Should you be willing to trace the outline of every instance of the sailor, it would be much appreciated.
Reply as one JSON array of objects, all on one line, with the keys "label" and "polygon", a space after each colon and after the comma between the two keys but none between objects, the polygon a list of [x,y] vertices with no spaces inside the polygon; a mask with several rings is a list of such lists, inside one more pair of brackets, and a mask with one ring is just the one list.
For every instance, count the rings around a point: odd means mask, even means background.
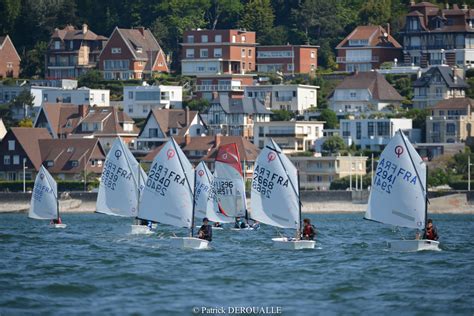
[{"label": "sailor", "polygon": [[235,222],[234,228],[241,229],[245,229],[247,226],[244,220],[241,219],[241,217],[236,217]]},{"label": "sailor", "polygon": [[203,223],[200,228],[198,234],[198,238],[201,239],[208,240],[209,242],[212,241],[212,228],[210,224],[209,226],[209,221],[207,217],[206,216],[203,220]]},{"label": "sailor", "polygon": [[315,227],[312,225],[311,224],[310,219],[306,218],[303,221],[303,226],[302,239],[305,240],[314,240],[316,233]]},{"label": "sailor", "polygon": [[259,221],[256,221],[250,226],[255,230],[260,228],[260,225]]},{"label": "sailor", "polygon": [[433,223],[432,219],[428,219],[425,230],[424,234],[423,239],[434,240],[438,240],[439,238],[436,227],[433,224]]},{"label": "sailor", "polygon": [[51,224],[62,224],[61,218],[59,217],[56,219],[51,220]]},{"label": "sailor", "polygon": [[222,226],[220,222],[215,222],[213,225],[214,227],[221,228]]}]

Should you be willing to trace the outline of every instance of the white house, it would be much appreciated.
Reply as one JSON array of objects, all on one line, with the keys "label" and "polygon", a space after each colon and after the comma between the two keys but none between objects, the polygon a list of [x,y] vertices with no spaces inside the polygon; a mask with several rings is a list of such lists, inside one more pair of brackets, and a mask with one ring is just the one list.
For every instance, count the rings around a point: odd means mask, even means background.
[{"label": "white house", "polygon": [[323,136],[324,121],[271,121],[269,122],[254,122],[254,144],[261,148],[263,148],[266,142],[271,138],[276,142],[285,153],[289,153],[301,151],[307,151],[313,149],[315,140]]},{"label": "white house", "polygon": [[249,98],[257,99],[263,102],[266,101],[267,109],[272,110],[287,110],[298,113],[302,113],[310,107],[317,107],[317,90],[320,86],[304,85],[257,85],[253,86],[244,86],[244,95]]},{"label": "white house", "polygon": [[196,137],[207,135],[207,126],[200,115],[198,111],[190,111],[188,107],[185,109],[154,109],[150,111],[143,127],[137,139],[137,150],[149,150],[162,144],[167,141],[171,137],[183,137],[187,136]]},{"label": "white house", "polygon": [[412,129],[412,119],[402,118],[384,118],[382,119],[344,119],[340,120],[340,129],[339,134],[345,141],[348,146],[354,145],[363,149],[382,150],[388,143],[398,130],[402,130],[409,138],[414,143],[421,141],[421,133],[419,129]]},{"label": "white house", "polygon": [[86,87],[82,87],[77,89],[66,89],[53,87],[39,86],[31,86],[31,94],[35,97],[34,102],[34,108],[39,109],[43,103],[69,103],[77,105],[82,104],[86,104],[89,106],[93,106],[106,107],[110,106],[110,90],[100,89],[91,89]]},{"label": "white house", "polygon": [[123,102],[124,110],[131,118],[146,118],[151,110],[156,109],[182,109],[182,86],[174,86],[160,85],[158,86],[125,86],[123,92]]},{"label": "white house", "polygon": [[357,113],[375,111],[379,111],[390,105],[400,106],[404,99],[386,80],[384,76],[376,72],[358,72],[351,76],[345,78],[335,89],[329,99],[329,107],[334,111],[341,114],[350,113]]}]

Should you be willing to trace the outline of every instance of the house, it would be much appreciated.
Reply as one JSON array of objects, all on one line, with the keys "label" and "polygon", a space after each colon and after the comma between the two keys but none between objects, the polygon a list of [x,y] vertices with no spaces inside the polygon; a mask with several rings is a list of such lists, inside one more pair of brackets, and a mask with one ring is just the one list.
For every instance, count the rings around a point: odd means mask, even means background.
[{"label": "house", "polygon": [[253,138],[253,133],[254,123],[259,122],[269,122],[270,120],[271,111],[267,110],[265,104],[257,99],[252,99],[247,97],[235,99],[230,98],[226,95],[221,95],[213,100],[208,111],[208,127],[211,135],[216,135],[220,134],[226,136],[242,136],[251,139]]},{"label": "house", "polygon": [[348,177],[352,178],[353,183],[353,187],[359,187],[355,185],[366,173],[366,164],[368,157],[364,156],[336,156],[314,157],[289,156],[290,161],[292,162],[299,171],[300,183],[301,188],[312,190],[329,190],[331,182],[340,178]]},{"label": "house", "polygon": [[[235,143],[237,147],[241,161],[241,165],[246,180],[248,181],[252,179],[253,170],[255,162],[260,151],[255,145],[245,138],[240,136],[225,136],[217,135],[213,136],[191,137],[189,134],[184,137],[178,136],[172,136],[176,141],[192,164],[196,166],[200,161],[204,161],[212,172],[215,170],[215,161],[220,145]],[[154,149],[141,160],[144,162],[152,162],[154,158],[159,152],[163,146],[161,146]]]},{"label": "house", "polygon": [[393,62],[395,59],[400,60],[402,55],[402,47],[390,34],[389,24],[386,29],[381,26],[370,25],[368,26],[358,26],[345,38],[336,46],[337,54],[336,62],[340,71],[354,72],[355,71],[369,71],[380,68],[381,64],[385,62]]},{"label": "house", "polygon": [[166,57],[158,42],[149,29],[141,27],[130,29],[124,29],[116,27],[110,37],[99,57],[99,69],[107,80],[115,79],[119,80],[140,79],[151,78],[153,73],[158,72],[169,72]]},{"label": "house", "polygon": [[2,154],[0,161],[0,179],[14,181],[22,179],[32,180],[43,164],[54,176],[64,180],[80,180],[84,171],[99,174],[102,172],[102,166],[105,159],[105,153],[97,139],[52,139],[47,130],[43,128],[11,128],[0,143],[0,151]]},{"label": "house", "polygon": [[2,118],[0,118],[0,141],[4,138],[7,132],[7,130],[4,123]]},{"label": "house", "polygon": [[76,78],[90,70],[96,68],[99,55],[103,48],[108,38],[96,34],[90,30],[87,24],[83,24],[81,29],[76,29],[73,25],[69,25],[62,29],[56,28],[52,34],[46,50],[46,72],[45,77],[49,79],[65,79]]},{"label": "house", "polygon": [[324,121],[292,121],[281,121],[259,122],[254,123],[254,142],[259,148],[263,148],[266,142],[271,138],[276,142],[285,153],[291,153],[301,151],[308,151],[313,150],[314,144],[315,141],[323,136],[322,132],[324,127]]},{"label": "house", "polygon": [[75,105],[60,103],[44,103],[40,109],[33,125],[36,128],[46,128],[53,138],[68,138],[73,133],[75,129],[88,112],[89,106],[87,105]]},{"label": "house", "polygon": [[397,90],[388,83],[384,76],[376,72],[358,72],[345,78],[335,89],[329,98],[329,108],[338,113],[358,113],[372,111],[378,111],[382,110],[389,105],[400,106],[404,99],[397,91]]},{"label": "house", "polygon": [[53,176],[62,180],[74,180],[79,181],[84,179],[84,173],[92,173],[98,175],[102,173],[103,164],[105,163],[106,154],[98,139],[39,139],[39,145],[41,152],[41,159],[44,165]]},{"label": "house", "polygon": [[470,141],[474,135],[472,128],[474,124],[474,113],[471,111],[474,106],[474,100],[467,98],[453,98],[440,101],[431,108],[431,116],[426,118],[426,142],[431,143],[456,143]]},{"label": "house", "polygon": [[256,62],[257,66],[257,71],[261,73],[274,73],[278,72],[286,75],[303,74],[309,74],[314,72],[317,68],[317,53],[319,46],[307,45],[289,45],[261,45],[257,46],[257,58]]},{"label": "house", "polygon": [[86,87],[82,87],[75,89],[69,89],[44,86],[31,86],[30,91],[34,98],[34,103],[33,107],[37,113],[43,103],[52,103],[75,104],[86,104],[90,106],[99,106],[106,107],[110,105],[110,90],[100,89],[93,89]]},{"label": "house", "polygon": [[4,36],[0,36],[0,78],[18,78],[20,73],[20,63],[21,59],[13,43],[8,35]]},{"label": "house", "polygon": [[182,137],[189,135],[192,137],[198,137],[207,134],[207,127],[198,111],[190,111],[188,107],[184,109],[152,109],[149,113],[143,127],[140,132],[137,139],[137,150],[149,150],[162,144],[168,140],[171,136]]},{"label": "house", "polygon": [[465,93],[469,86],[463,79],[462,70],[456,67],[452,69],[448,66],[437,66],[429,68],[429,70],[420,75],[418,79],[411,84],[414,90],[413,107],[416,108],[422,109],[436,105],[439,101],[454,98],[465,98]]},{"label": "house", "polygon": [[347,146],[355,145],[357,148],[375,150],[381,151],[388,143],[398,130],[402,130],[412,143],[421,142],[421,135],[420,130],[414,129],[412,127],[412,119],[402,118],[386,118],[382,119],[341,119],[339,124],[340,128],[339,134],[344,140]]},{"label": "house", "polygon": [[68,138],[98,138],[104,150],[105,150],[107,153],[116,137],[121,137],[123,141],[131,147],[135,146],[134,144],[139,132],[138,128],[136,128],[133,120],[125,113],[114,107],[87,107],[85,115],[77,124],[73,131],[69,134]]},{"label": "house", "polygon": [[253,75],[249,74],[255,72],[256,68],[256,33],[244,30],[206,30],[198,29],[194,30],[185,31],[183,35],[181,63],[181,70],[183,75],[196,77],[196,87],[195,89],[196,97],[211,100],[213,92],[217,92],[220,94],[226,94],[231,97],[237,95],[242,95],[243,91],[241,87],[253,83]]},{"label": "house", "polygon": [[302,114],[308,109],[317,107],[317,90],[319,86],[297,84],[292,85],[260,85],[244,86],[244,95],[249,98],[257,99],[267,105],[267,109],[272,110],[287,110],[295,113]]},{"label": "house", "polygon": [[124,86],[123,93],[123,107],[125,112],[132,118],[146,118],[151,110],[164,108],[167,109],[182,109],[182,101],[183,91],[182,86],[171,86],[165,85],[151,86],[145,85],[147,86]]},{"label": "house", "polygon": [[469,67],[474,63],[474,48],[472,44],[474,32],[473,24],[474,16],[474,11],[464,4],[461,9],[456,3],[450,8],[448,3],[442,10],[436,5],[425,1],[418,3],[411,1],[409,12],[405,18],[405,24],[399,33],[403,39],[403,59],[404,63],[424,67],[446,64],[450,66]]}]

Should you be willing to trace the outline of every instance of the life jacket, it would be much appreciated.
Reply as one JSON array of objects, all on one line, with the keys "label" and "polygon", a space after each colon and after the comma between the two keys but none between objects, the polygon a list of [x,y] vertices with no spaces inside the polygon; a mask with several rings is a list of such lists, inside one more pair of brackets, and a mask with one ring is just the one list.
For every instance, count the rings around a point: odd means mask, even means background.
[{"label": "life jacket", "polygon": [[314,236],[314,229],[312,225],[308,225],[304,226],[303,232],[303,236],[306,236],[307,235],[311,237]]},{"label": "life jacket", "polygon": [[432,228],[430,229],[426,229],[426,239],[430,240],[434,240],[435,238],[434,229]]}]

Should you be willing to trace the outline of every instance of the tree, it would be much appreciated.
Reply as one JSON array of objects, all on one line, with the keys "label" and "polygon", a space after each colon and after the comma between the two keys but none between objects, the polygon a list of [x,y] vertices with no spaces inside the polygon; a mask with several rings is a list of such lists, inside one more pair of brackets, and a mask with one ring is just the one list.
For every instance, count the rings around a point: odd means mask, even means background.
[{"label": "tree", "polygon": [[22,120],[18,122],[18,126],[21,127],[27,127],[31,128],[33,127],[33,123],[31,119],[29,118],[26,118],[22,119]]},{"label": "tree", "polygon": [[207,11],[206,14],[209,24],[210,29],[215,29],[221,20],[224,20],[226,27],[230,27],[237,22],[236,17],[239,17],[244,7],[241,1],[231,0],[211,0],[211,5]]},{"label": "tree", "polygon": [[359,16],[362,24],[382,25],[390,21],[391,15],[391,0],[367,0],[365,4],[361,9],[359,13]]},{"label": "tree", "polygon": [[337,127],[338,123],[337,116],[335,112],[330,109],[323,109],[320,114],[319,119],[321,121],[326,121],[325,128],[329,129],[333,129]]},{"label": "tree", "polygon": [[245,7],[245,13],[240,21],[240,25],[248,30],[255,31],[260,43],[265,44],[271,44],[268,37],[271,32],[274,22],[274,15],[270,0],[250,0]]},{"label": "tree", "polygon": [[194,99],[190,101],[185,103],[189,108],[190,110],[197,111],[201,113],[207,111],[207,108],[208,110],[210,104],[208,100],[204,99]]},{"label": "tree", "polygon": [[286,110],[272,110],[273,114],[271,117],[271,120],[274,121],[289,121],[294,117],[294,113],[290,111]]},{"label": "tree", "polygon": [[102,83],[103,79],[101,72],[98,70],[90,70],[85,73],[79,76],[78,81],[78,86],[81,87],[86,87],[94,89],[101,88],[102,88],[101,81]]},{"label": "tree", "polygon": [[322,146],[322,150],[330,153],[331,154],[336,153],[342,150],[346,149],[346,145],[343,139],[339,136],[331,136],[326,139]]},{"label": "tree", "polygon": [[20,14],[21,10],[21,0],[0,0],[0,12],[2,12],[2,17],[0,20],[0,30],[1,34],[9,34],[15,28],[14,24],[16,20]]},{"label": "tree", "polygon": [[22,58],[21,63],[21,77],[27,78],[36,77],[42,77],[45,73],[45,68],[44,57],[46,52],[47,46],[47,42],[38,42],[33,49],[29,50]]},{"label": "tree", "polygon": [[19,112],[21,108],[24,112],[24,116],[25,118],[30,115],[31,111],[31,107],[33,106],[35,97],[27,90],[22,90],[24,91],[20,92],[18,96],[9,103],[9,108],[14,109],[18,112]]}]

